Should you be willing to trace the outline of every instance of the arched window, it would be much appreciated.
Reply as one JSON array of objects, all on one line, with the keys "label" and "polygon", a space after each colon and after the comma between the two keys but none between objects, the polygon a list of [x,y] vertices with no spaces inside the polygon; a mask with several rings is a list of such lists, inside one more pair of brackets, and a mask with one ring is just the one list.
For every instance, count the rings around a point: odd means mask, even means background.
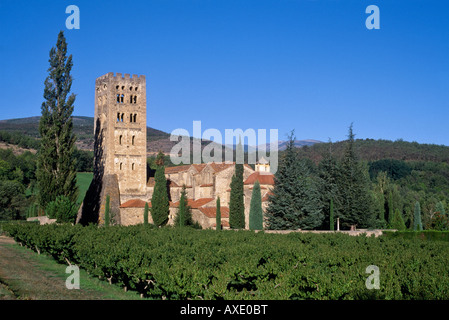
[{"label": "arched window", "polygon": [[120,103],[120,94],[117,94],[117,103]]},{"label": "arched window", "polygon": [[122,135],[120,135],[119,138],[119,143],[121,146],[122,142]]},{"label": "arched window", "polygon": [[120,103],[123,103],[124,101],[124,94],[121,94],[120,99]]},{"label": "arched window", "polygon": [[136,103],[137,96],[133,96],[133,103],[136,104],[137,102]]},{"label": "arched window", "polygon": [[133,103],[133,97],[134,96],[130,95],[130,103]]},{"label": "arched window", "polygon": [[133,117],[133,122],[136,122],[136,118],[137,114],[134,114]]},{"label": "arched window", "polygon": [[135,137],[133,134],[132,139],[132,144],[133,146],[135,141]]},{"label": "arched window", "polygon": [[120,163],[120,167],[119,165],[120,170],[122,170],[122,163]]},{"label": "arched window", "polygon": [[122,113],[121,116],[121,122],[125,121],[124,120],[124,113]]},{"label": "arched window", "polygon": [[133,116],[134,115],[130,114],[130,122],[133,122]]},{"label": "arched window", "polygon": [[120,113],[117,113],[117,122],[120,122]]},{"label": "arched window", "polygon": [[134,170],[135,166],[134,162],[133,164],[132,162],[132,170]]}]

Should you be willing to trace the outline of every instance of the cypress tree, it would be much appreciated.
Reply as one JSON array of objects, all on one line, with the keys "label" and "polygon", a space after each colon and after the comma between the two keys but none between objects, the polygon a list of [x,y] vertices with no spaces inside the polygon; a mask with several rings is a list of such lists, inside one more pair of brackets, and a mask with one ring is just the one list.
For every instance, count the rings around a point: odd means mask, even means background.
[{"label": "cypress tree", "polygon": [[67,44],[62,30],[58,36],[56,46],[50,50],[50,65],[45,83],[44,96],[45,100],[41,107],[41,116],[39,124],[40,146],[38,153],[36,175],[38,187],[38,201],[41,208],[45,208],[49,202],[56,200],[57,196],[67,196],[74,204],[77,200],[76,169],[76,161],[74,155],[76,138],[73,132],[72,114],[74,107],[75,95],[70,93],[72,82],[71,69],[73,65],[71,55],[67,57]]},{"label": "cypress tree", "polygon": [[418,200],[415,204],[414,213],[414,231],[421,231],[423,230],[421,218],[421,210],[419,201]]},{"label": "cypress tree", "polygon": [[258,181],[256,181],[253,188],[250,205],[249,218],[249,229],[252,230],[262,230],[263,228],[263,212],[262,207],[261,192],[260,185]]},{"label": "cypress tree", "polygon": [[104,220],[104,224],[106,227],[110,225],[110,196],[108,195],[106,196],[105,209]]},{"label": "cypress tree", "polygon": [[148,204],[149,203],[145,202],[144,213],[144,225],[147,226],[148,224],[148,217],[149,209]]},{"label": "cypress tree", "polygon": [[181,226],[179,227],[193,225],[192,215],[191,213],[191,209],[188,205],[185,185],[183,185],[183,186],[180,197],[179,205],[175,219],[174,224],[176,226]]},{"label": "cypress tree", "polygon": [[155,184],[151,201],[152,204],[151,213],[153,221],[153,224],[160,227],[168,222],[169,206],[168,194],[167,187],[167,181],[165,177],[165,168],[163,164],[157,167],[155,174]]},{"label": "cypress tree", "polygon": [[334,208],[332,220],[331,218],[330,205],[326,205],[323,209],[324,214],[326,218],[323,228],[327,228],[327,222],[329,222],[329,228],[331,228],[330,224],[337,215],[338,217],[338,210],[336,210],[341,202],[339,198],[338,185],[340,170],[339,164],[337,160],[332,153],[332,144],[333,143],[329,142],[329,149],[326,153],[323,158],[320,162],[318,168],[318,173],[320,180],[320,191],[322,198],[323,203],[330,204],[331,200]]},{"label": "cypress tree", "polygon": [[406,230],[406,226],[401,213],[399,209],[396,208],[394,212],[393,216],[391,220],[391,227],[400,231]]},{"label": "cypress tree", "polygon": [[319,227],[324,220],[323,205],[318,189],[316,180],[312,175],[306,161],[298,159],[298,155],[294,143],[293,131],[289,137],[286,149],[280,161],[279,166],[274,178],[275,183],[272,192],[274,194],[269,196],[269,204],[266,211],[267,223],[267,227],[274,230],[309,229],[313,229]]},{"label": "cypress tree", "polygon": [[[241,229],[245,228],[244,200],[244,189],[243,182],[244,164],[236,161],[235,168],[235,173],[232,178],[230,188],[231,188],[229,208],[230,210],[229,216],[229,220],[230,228],[237,229]],[[240,140],[238,147],[237,148],[237,155],[240,151],[243,155],[243,148]]]},{"label": "cypress tree", "polygon": [[221,225],[221,211],[220,198],[218,195],[216,203],[216,230],[221,230],[222,226]]}]

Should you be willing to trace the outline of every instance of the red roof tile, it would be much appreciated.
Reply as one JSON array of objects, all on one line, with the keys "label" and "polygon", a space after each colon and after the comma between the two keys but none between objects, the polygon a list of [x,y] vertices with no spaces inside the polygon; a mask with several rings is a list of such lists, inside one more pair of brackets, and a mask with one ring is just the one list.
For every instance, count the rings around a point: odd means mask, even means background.
[{"label": "red roof tile", "polygon": [[[146,202],[140,199],[131,199],[120,205],[120,208],[132,208],[130,207],[137,208],[144,208]],[[148,202],[148,206],[151,207],[151,202]]]},{"label": "red roof tile", "polygon": [[[211,218],[215,218],[216,216],[216,207],[202,207],[198,209],[200,210],[199,211],[206,215],[207,217]],[[220,207],[220,211],[222,219],[223,218],[228,218],[229,216],[229,208],[227,207]]]},{"label": "red roof tile", "polygon": [[[188,199],[187,200],[187,205],[191,207],[193,209],[197,209],[202,206],[214,200],[213,198],[201,198],[196,200]],[[179,201],[172,203],[171,207],[178,207],[179,205]]]},{"label": "red roof tile", "polygon": [[262,185],[274,185],[274,176],[272,173],[268,173],[254,172],[248,177],[244,183],[246,185],[250,184],[254,184],[257,180]]}]

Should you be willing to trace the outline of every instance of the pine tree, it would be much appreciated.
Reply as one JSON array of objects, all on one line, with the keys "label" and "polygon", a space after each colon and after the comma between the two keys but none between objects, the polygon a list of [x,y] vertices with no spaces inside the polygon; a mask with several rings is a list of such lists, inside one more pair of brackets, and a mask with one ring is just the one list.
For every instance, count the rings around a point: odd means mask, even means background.
[{"label": "pine tree", "polygon": [[144,213],[144,225],[147,226],[148,224],[148,219],[149,207],[147,202],[145,202]]},{"label": "pine tree", "polygon": [[252,230],[263,230],[263,212],[262,207],[261,192],[260,185],[258,181],[256,181],[253,188],[252,193],[250,205],[249,218],[249,229]]},{"label": "pine tree", "polygon": [[332,200],[333,207],[334,211],[333,213],[333,217],[331,220],[330,213],[330,208],[332,207],[326,205],[323,209],[323,212],[326,218],[324,221],[323,228],[331,227],[332,226],[327,226],[327,222],[331,223],[338,215],[338,210],[336,210],[341,202],[339,198],[338,187],[338,182],[340,178],[340,167],[337,159],[333,156],[332,151],[332,143],[329,143],[329,148],[320,162],[318,168],[318,175],[320,179],[319,181],[320,193],[321,194],[323,203],[328,203]]},{"label": "pine tree", "polygon": [[418,201],[415,203],[414,214],[414,231],[421,231],[423,230],[421,218],[421,211],[420,204]]},{"label": "pine tree", "polygon": [[[229,220],[230,228],[237,229],[245,229],[244,199],[244,192],[243,179],[244,167],[243,163],[238,163],[236,160],[235,169],[235,173],[232,178],[230,187],[231,189],[229,207],[230,211],[229,216]],[[237,148],[237,155],[240,151],[243,155],[243,148],[240,142]]]},{"label": "pine tree", "polygon": [[323,204],[318,191],[317,183],[315,179],[312,175],[306,161],[298,159],[297,151],[294,146],[293,131],[289,137],[286,149],[280,161],[279,166],[274,178],[275,182],[274,186],[272,190],[273,195],[269,195],[269,204],[266,211],[267,221],[267,228],[277,230],[300,229],[312,229],[316,228],[322,224],[324,218],[323,209]]},{"label": "pine tree", "polygon": [[151,209],[151,213],[154,225],[159,226],[165,225],[168,221],[169,207],[168,193],[167,186],[167,181],[165,177],[165,168],[163,165],[159,165],[156,170],[155,175],[155,184],[151,201],[152,206]]},{"label": "pine tree", "polygon": [[344,157],[341,164],[341,173],[339,181],[339,198],[341,202],[339,210],[340,212],[339,216],[343,226],[348,227],[354,225],[360,227],[372,227],[375,223],[375,217],[372,205],[374,202],[370,188],[371,185],[367,165],[359,161],[354,148],[354,136],[351,123],[349,131],[347,144]]},{"label": "pine tree", "polygon": [[44,95],[45,101],[40,109],[42,114],[39,122],[40,148],[38,152],[36,176],[38,187],[38,199],[40,207],[44,208],[52,201],[56,200],[57,196],[66,196],[75,204],[78,191],[76,183],[76,161],[74,155],[76,138],[73,133],[72,115],[74,107],[75,96],[73,92],[69,97],[72,83],[71,69],[73,65],[71,55],[67,57],[67,44],[62,30],[58,36],[56,46],[50,50],[50,65],[45,83]]},{"label": "pine tree", "polygon": [[334,229],[334,223],[335,225],[334,218],[334,213],[333,200],[331,197],[330,204],[330,211],[329,209],[330,213],[329,218],[330,230],[333,231]]},{"label": "pine tree", "polygon": [[221,225],[221,211],[220,198],[218,195],[216,203],[216,230],[221,230],[222,226]]}]

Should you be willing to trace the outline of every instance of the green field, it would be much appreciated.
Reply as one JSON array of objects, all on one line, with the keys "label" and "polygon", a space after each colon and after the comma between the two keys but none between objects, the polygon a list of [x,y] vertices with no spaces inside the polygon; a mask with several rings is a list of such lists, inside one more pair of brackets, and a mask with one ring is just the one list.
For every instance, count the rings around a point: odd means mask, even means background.
[{"label": "green field", "polygon": [[78,197],[78,201],[77,199],[78,204],[81,204],[83,200],[87,190],[88,189],[93,178],[93,173],[89,172],[78,172],[77,175],[77,184],[79,192]]}]

